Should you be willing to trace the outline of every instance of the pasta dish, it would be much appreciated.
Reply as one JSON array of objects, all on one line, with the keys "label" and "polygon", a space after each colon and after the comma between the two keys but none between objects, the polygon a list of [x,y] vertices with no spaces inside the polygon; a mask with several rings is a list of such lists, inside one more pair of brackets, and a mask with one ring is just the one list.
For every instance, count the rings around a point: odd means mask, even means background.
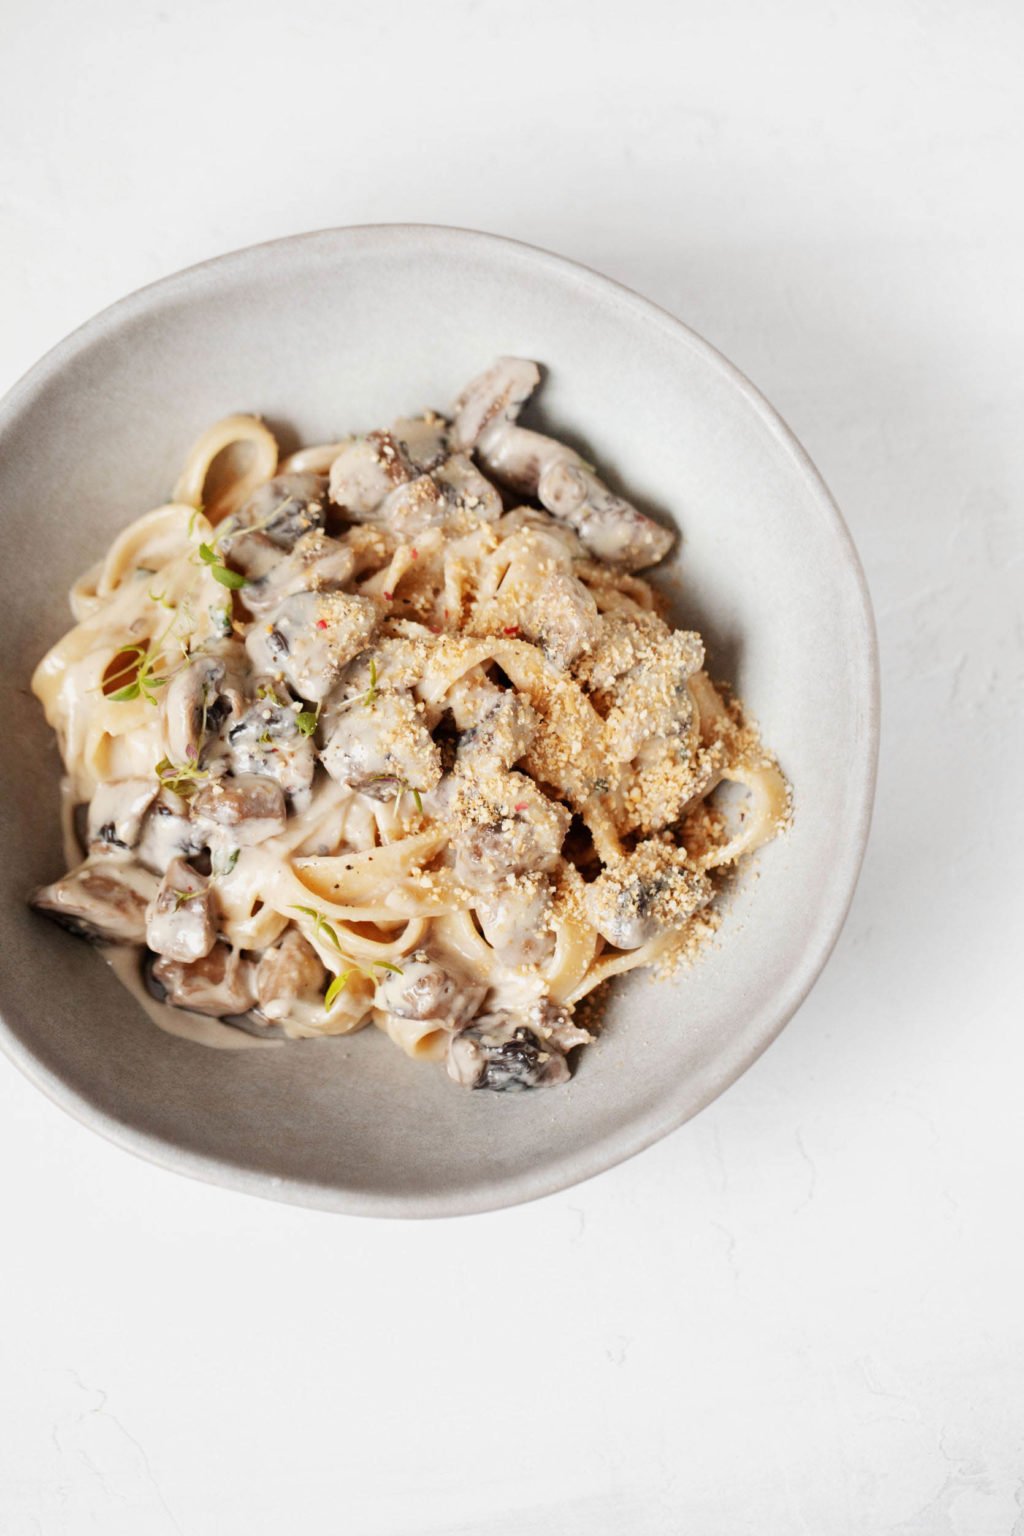
[{"label": "pasta dish", "polygon": [[159,1021],[216,1045],[342,1035],[374,1023],[410,1056],[444,1061],[455,1083],[493,1091],[555,1085],[569,1078],[567,1053],[593,1039],[593,1019],[577,1005],[605,980],[638,966],[671,967],[714,921],[713,899],[724,872],[775,834],[789,816],[787,783],[737,704],[708,680],[700,635],[669,626],[654,588],[638,574],[666,556],[674,536],[615,493],[575,450],[518,422],[541,376],[534,362],[504,357],[467,387],[447,416],[431,412],[279,459],[277,440],[259,418],[236,414],[212,426],[193,447],[170,502],[134,520],[70,593],[75,625],[37,666],[32,685],[60,742],[67,873],[32,897],[37,909],[102,946],[123,979],[139,984]]}]

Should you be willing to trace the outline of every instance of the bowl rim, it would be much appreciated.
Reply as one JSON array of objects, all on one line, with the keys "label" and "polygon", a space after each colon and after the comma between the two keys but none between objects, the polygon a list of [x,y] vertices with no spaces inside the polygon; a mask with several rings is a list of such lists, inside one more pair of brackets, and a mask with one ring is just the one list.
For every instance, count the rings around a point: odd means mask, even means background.
[{"label": "bowl rim", "polygon": [[847,769],[850,799],[857,812],[848,819],[846,845],[829,887],[829,899],[806,930],[801,950],[782,987],[762,1006],[748,1048],[702,1085],[695,1102],[668,1102],[661,1110],[636,1118],[588,1149],[571,1149],[547,1169],[526,1168],[476,1189],[408,1194],[345,1189],[291,1176],[279,1177],[185,1148],[166,1138],[124,1123],[94,1103],[45,1065],[13,1031],[0,1011],[0,1046],[22,1073],[61,1109],[114,1144],[155,1165],[215,1185],[285,1203],[350,1215],[419,1218],[477,1214],[529,1202],[590,1179],[640,1153],[694,1117],[743,1075],[777,1037],[807,997],[829,959],[848,915],[868,843],[877,776],[880,708],[880,669],[875,619],[863,567],[848,528],[818,469],[783,418],[740,369],[681,319],[624,284],[576,260],[517,239],[464,227],[425,223],[387,222],[327,227],[266,240],[203,260],[142,286],[103,308],[50,348],[0,399],[0,438],[57,374],[86,350],[160,303],[184,296],[209,279],[265,261],[269,253],[342,243],[446,244],[516,254],[539,270],[580,281],[697,353],[732,386],[790,460],[835,539],[836,555],[852,582],[857,605],[850,611],[857,628],[864,668],[863,727]]}]

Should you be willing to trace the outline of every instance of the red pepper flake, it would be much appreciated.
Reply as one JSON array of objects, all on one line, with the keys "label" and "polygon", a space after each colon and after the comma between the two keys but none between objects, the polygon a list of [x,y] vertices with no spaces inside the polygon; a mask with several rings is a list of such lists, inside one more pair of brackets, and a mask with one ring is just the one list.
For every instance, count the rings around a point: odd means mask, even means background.
[{"label": "red pepper flake", "polygon": [[519,625],[505,626],[502,631],[503,635],[513,637],[519,634]]},{"label": "red pepper flake", "polygon": [[322,618],[316,621],[316,627],[321,630],[326,630],[328,627],[328,622]]},{"label": "red pepper flake", "polygon": [[389,601],[393,600],[394,593],[390,591],[384,591],[382,594],[385,600]]},{"label": "red pepper flake", "polygon": [[431,625],[427,626],[430,632],[435,635],[440,635],[442,632],[440,628],[436,626]]},{"label": "red pepper flake", "polygon": [[519,802],[514,805],[514,809],[517,813],[525,811],[529,808],[528,802]]},{"label": "red pepper flake", "polygon": [[418,552],[416,548],[411,548],[411,556],[413,560],[418,559]]}]

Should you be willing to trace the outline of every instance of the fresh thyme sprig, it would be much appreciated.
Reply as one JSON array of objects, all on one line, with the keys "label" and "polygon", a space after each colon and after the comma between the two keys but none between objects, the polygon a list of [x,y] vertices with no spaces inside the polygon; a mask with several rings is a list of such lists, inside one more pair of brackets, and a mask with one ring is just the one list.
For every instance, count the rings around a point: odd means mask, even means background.
[{"label": "fresh thyme sprig", "polygon": [[165,755],[156,766],[154,771],[161,785],[184,798],[194,793],[199,784],[211,778],[210,772],[201,768],[196,764],[174,764]]},{"label": "fresh thyme sprig", "polygon": [[372,708],[379,696],[377,661],[371,656],[369,663],[369,675],[370,681],[368,689],[363,694],[353,694],[338,705],[336,713],[340,713],[359,705]]},{"label": "fresh thyme sprig", "polygon": [[198,554],[201,561],[208,567],[213,578],[223,586],[232,590],[239,590],[249,584],[249,579],[241,574],[230,569],[221,561],[213,545],[203,542],[198,547]]},{"label": "fresh thyme sprig", "polygon": [[393,773],[382,773],[371,774],[371,782],[384,781],[394,782],[398,787],[393,807],[397,810],[403,795],[407,792],[412,794],[417,811],[421,816],[423,812],[423,805],[421,791]]},{"label": "fresh thyme sprig", "polygon": [[[373,981],[373,968],[379,968],[398,975],[405,974],[401,967],[390,962],[375,960],[370,963],[370,970],[353,963],[335,976],[328,987],[324,1000],[325,1011],[329,1011],[333,1003],[347,985],[353,975],[361,975]],[[292,909],[313,920],[313,937],[325,936],[338,952],[342,954],[342,948],[336,932],[323,913],[312,907],[293,905]]]},{"label": "fresh thyme sprig", "polygon": [[293,904],[293,909],[313,920],[313,934],[316,938],[324,934],[335,949],[341,952],[341,944],[333,927],[323,914],[311,907],[302,906]]},{"label": "fresh thyme sprig", "polygon": [[389,962],[379,961],[373,961],[370,970],[354,965],[339,973],[332,980],[325,994],[324,1001],[324,1011],[328,1012],[336,999],[345,988],[353,975],[361,975],[373,981],[372,967],[377,967],[396,974],[404,975],[403,969]]},{"label": "fresh thyme sprig", "polygon": [[377,670],[375,657],[371,657],[369,663],[370,685],[364,697],[363,702],[366,707],[372,707],[375,702],[378,695],[377,678]]},{"label": "fresh thyme sprig", "polygon": [[168,678],[155,676],[154,669],[163,658],[152,646],[128,645],[122,647],[115,653],[115,657],[125,657],[124,664],[106,681],[115,682],[122,677],[127,677],[131,680],[107,696],[112,702],[126,702],[143,696],[149,703],[156,705],[157,701],[154,690],[167,684]]},{"label": "fresh thyme sprig", "polygon": [[329,1012],[334,1002],[347,985],[352,973],[351,967],[336,975],[331,982],[325,994],[324,1001],[324,1011]]},{"label": "fresh thyme sprig", "polygon": [[[155,706],[157,702],[154,690],[167,684],[174,672],[161,676],[155,676],[155,669],[166,660],[162,648],[181,619],[193,622],[187,595],[163,631],[146,645],[130,644],[122,647],[115,653],[115,657],[125,657],[124,664],[99,686],[103,687],[124,677],[129,679],[124,685],[106,696],[113,702],[123,702],[142,697]],[[177,643],[186,663],[190,658],[189,634],[178,638]]]},{"label": "fresh thyme sprig", "polygon": [[304,710],[296,715],[296,725],[300,733],[306,737],[312,737],[317,727],[323,703],[318,701],[315,710]]},{"label": "fresh thyme sprig", "polygon": [[[208,567],[213,578],[221,585],[231,590],[238,590],[250,584],[250,579],[230,569],[221,558],[218,550],[222,539],[227,535],[235,533],[257,533],[265,529],[280,516],[294,498],[290,492],[262,519],[243,529],[233,526],[233,518],[226,519],[220,531],[209,541],[200,543],[197,551],[200,561]],[[189,521],[188,531],[190,538],[195,530],[196,521],[202,510],[196,507]]]},{"label": "fresh thyme sprig", "polygon": [[240,849],[236,847],[226,852],[222,850],[214,850],[211,855],[211,874],[214,879],[223,878],[230,875],[238,861]]}]

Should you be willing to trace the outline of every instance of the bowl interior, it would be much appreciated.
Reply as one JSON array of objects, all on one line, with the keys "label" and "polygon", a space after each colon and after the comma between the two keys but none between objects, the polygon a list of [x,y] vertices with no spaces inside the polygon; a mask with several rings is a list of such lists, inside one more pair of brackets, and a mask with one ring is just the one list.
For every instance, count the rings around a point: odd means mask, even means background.
[{"label": "bowl interior", "polygon": [[[814,471],[765,404],[705,343],[637,297],[574,265],[515,244],[456,231],[393,227],[309,235],[225,257],[130,297],[68,339],[17,388],[0,416],[0,505],[8,553],[3,629],[6,731],[0,905],[5,959],[0,997],[11,1054],[66,1107],[146,1156],[263,1193],[341,1209],[423,1215],[486,1208],[548,1191],[609,1165],[681,1122],[730,1082],[777,1033],[825,961],[851,895],[867,830],[875,751],[873,638],[863,583],[844,529]],[[129,519],[166,498],[187,447],[206,424],[235,409],[263,413],[287,447],[381,424],[429,404],[444,408],[464,381],[503,351],[535,357],[548,367],[538,419],[571,438],[640,504],[679,524],[683,541],[670,580],[677,617],[705,633],[713,674],[733,679],[795,787],[796,824],[736,886],[719,940],[695,969],[669,984],[632,977],[616,991],[603,1035],[565,1090],[506,1097],[456,1091],[437,1067],[410,1062],[372,1029],[348,1039],[226,1054],[179,1041],[154,1028],[90,949],[24,909],[26,892],[63,870],[57,819],[58,753],[27,685],[34,662],[70,623],[65,590]]]}]

